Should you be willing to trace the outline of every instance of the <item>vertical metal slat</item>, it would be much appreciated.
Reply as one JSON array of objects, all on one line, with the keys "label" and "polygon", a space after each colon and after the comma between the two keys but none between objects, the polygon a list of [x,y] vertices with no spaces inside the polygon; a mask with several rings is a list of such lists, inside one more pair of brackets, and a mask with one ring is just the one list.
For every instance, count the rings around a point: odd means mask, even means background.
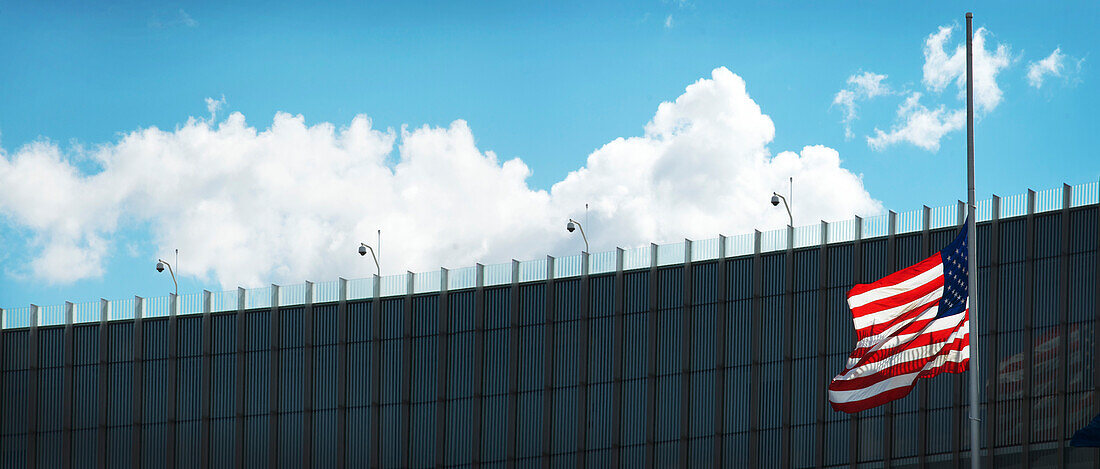
[{"label": "vertical metal slat", "polygon": [[545,296],[545,312],[546,322],[544,332],[545,336],[544,351],[544,359],[547,365],[544,371],[543,420],[542,469],[551,469],[551,463],[554,407],[553,391],[555,379],[555,369],[556,363],[554,351],[555,333],[555,308],[556,304],[554,292],[555,287],[554,268],[554,258],[547,255],[547,263]]},{"label": "vertical metal slat", "polygon": [[1068,323],[1069,307],[1069,287],[1070,263],[1069,256],[1071,237],[1070,214],[1071,188],[1068,184],[1064,184],[1061,217],[1059,296],[1059,313],[1058,334],[1059,342],[1058,365],[1056,373],[1056,436],[1058,443],[1056,462],[1059,469],[1066,469],[1066,449],[1064,443],[1067,427],[1067,375],[1069,335]]},{"label": "vertical metal slat", "polygon": [[790,468],[792,459],[791,454],[792,397],[794,322],[793,304],[794,298],[794,257],[793,253],[794,231],[793,226],[787,225],[787,245],[784,255],[784,291],[782,312],[783,318],[783,361],[781,367],[782,378],[781,397],[781,418],[780,467],[785,468]]},{"label": "vertical metal slat", "polygon": [[[71,468],[73,464],[72,451],[73,414],[74,388],[74,379],[75,345],[73,329],[73,303],[66,301],[65,306],[64,346],[64,368],[62,409],[62,441],[61,456],[62,468],[67,469]],[[0,309],[0,325],[2,325],[3,313]],[[2,339],[0,339],[0,351],[3,347]],[[0,363],[3,363],[1,351],[0,353]],[[0,328],[0,336],[2,336],[2,328]]]},{"label": "vertical metal slat", "polygon": [[108,317],[109,302],[105,299],[100,299],[99,345],[98,384],[98,409],[97,448],[97,467],[104,469],[108,468],[107,451],[107,419],[109,375],[108,354],[109,350]]},{"label": "vertical metal slat", "polygon": [[372,355],[371,366],[371,394],[370,467],[376,469],[381,467],[381,325],[382,318],[380,292],[380,277],[377,273],[374,277],[371,313],[371,338],[371,351]]},{"label": "vertical metal slat", "polygon": [[[3,308],[0,308],[0,387],[2,387],[3,381],[3,370],[6,369],[4,355],[5,355],[4,340],[5,312]],[[4,422],[4,414],[5,400],[0,399],[0,429],[2,429],[2,422]],[[3,441],[0,437],[0,452],[3,452]]]},{"label": "vertical metal slat", "polygon": [[179,372],[178,365],[178,322],[177,318],[178,308],[178,296],[170,293],[170,301],[168,325],[169,342],[168,375],[167,418],[166,467],[171,469],[176,467],[177,399],[178,377]]},{"label": "vertical metal slat", "polygon": [[348,405],[348,330],[348,313],[347,296],[348,280],[341,277],[338,281],[339,289],[339,294],[337,306],[337,429],[337,468],[342,469],[347,468],[347,447],[348,437],[347,433]]},{"label": "vertical metal slat", "polygon": [[203,290],[202,319],[202,355],[201,398],[200,460],[201,467],[211,467],[211,454],[210,450],[211,440],[211,415],[213,391],[212,386],[212,350],[213,346],[212,315],[211,317],[212,307],[211,291]]},{"label": "vertical metal slat", "polygon": [[279,295],[279,285],[271,284],[271,299],[269,329],[270,336],[269,351],[269,444],[268,448],[269,458],[269,467],[275,469],[279,467],[279,451],[280,446],[279,405],[280,350],[281,344],[280,336]]},{"label": "vertical metal slat", "polygon": [[613,299],[614,316],[613,333],[613,352],[612,431],[612,438],[611,467],[617,469],[622,466],[622,444],[623,380],[624,316],[624,309],[625,293],[623,266],[624,252],[622,248],[616,248],[616,268],[614,280]]},{"label": "vertical metal slat", "polygon": [[986,403],[986,427],[987,449],[984,465],[988,469],[995,469],[995,452],[997,431],[998,381],[997,351],[999,350],[1000,298],[999,294],[1000,286],[999,224],[1000,214],[1000,198],[993,194],[991,209],[991,218],[988,247],[989,259],[987,296],[983,299],[988,309],[989,345],[985,347],[986,352],[985,371],[988,383]]},{"label": "vertical metal slat", "polygon": [[484,404],[483,399],[485,383],[484,379],[485,373],[485,310],[484,287],[484,268],[483,264],[476,264],[475,313],[475,353],[474,374],[475,384],[474,411],[471,428],[472,432],[472,467],[479,468],[481,464],[482,453],[481,448],[482,444],[483,410]]},{"label": "vertical metal slat", "polygon": [[39,371],[38,358],[38,327],[39,307],[32,304],[30,312],[30,325],[28,335],[28,348],[26,352],[28,372],[27,387],[27,399],[25,403],[27,411],[27,452],[26,459],[28,469],[37,469],[38,421]]},{"label": "vertical metal slat", "polygon": [[437,375],[436,426],[436,454],[435,463],[436,467],[442,467],[445,463],[447,436],[448,397],[447,393],[448,385],[450,326],[450,318],[448,304],[448,269],[442,268],[440,274],[440,288],[438,310],[438,324]]},{"label": "vertical metal slat", "polygon": [[680,467],[688,467],[690,463],[691,397],[692,362],[692,325],[693,321],[692,298],[692,243],[690,239],[685,239],[682,290],[683,299],[681,313],[681,383],[679,454]]},{"label": "vertical metal slat", "polygon": [[825,407],[828,400],[827,390],[828,382],[827,362],[828,320],[828,297],[827,293],[828,263],[828,253],[827,248],[829,232],[827,223],[822,219],[820,228],[821,236],[821,242],[818,248],[818,267],[817,306],[819,319],[817,335],[816,366],[816,382],[819,386],[817,411],[815,417],[815,468],[820,469],[824,467],[825,461]]},{"label": "vertical metal slat", "polygon": [[509,293],[510,303],[509,313],[508,370],[508,389],[506,441],[506,466],[510,469],[516,466],[518,415],[519,360],[519,311],[520,307],[519,276],[519,261],[512,259],[511,288]]},{"label": "vertical metal slat", "polygon": [[719,249],[717,265],[718,298],[717,299],[718,307],[715,356],[716,360],[715,398],[716,400],[714,420],[714,455],[713,468],[718,469],[723,467],[725,456],[724,452],[725,414],[726,410],[725,387],[727,363],[726,362],[728,307],[727,301],[728,297],[726,247],[726,239],[725,235],[719,235]]},{"label": "vertical metal slat", "polygon": [[1025,372],[1024,379],[1024,406],[1022,443],[1023,447],[1021,465],[1023,469],[1030,468],[1033,405],[1032,396],[1034,361],[1034,355],[1031,348],[1035,345],[1033,328],[1034,318],[1034,263],[1035,225],[1034,221],[1035,205],[1035,192],[1029,189],[1027,193],[1027,207],[1025,241],[1024,292],[1024,337]]},{"label": "vertical metal slat", "polygon": [[589,275],[589,252],[582,252],[581,299],[581,318],[579,322],[580,336],[577,370],[578,374],[577,401],[577,452],[576,467],[582,469],[586,468],[587,433],[588,421],[587,409],[588,389],[589,327],[590,304],[589,299],[590,280]]},{"label": "vertical metal slat", "polygon": [[751,286],[750,339],[750,383],[749,440],[748,459],[750,467],[761,467],[760,450],[760,425],[761,415],[760,406],[761,402],[760,387],[762,383],[761,378],[762,326],[762,283],[761,232],[757,230],[754,234],[754,248],[752,262]]},{"label": "vertical metal slat", "polygon": [[402,344],[401,375],[400,438],[402,467],[411,467],[411,398],[413,361],[412,356],[413,304],[413,298],[415,274],[408,270],[407,275],[406,293],[403,303],[403,325]]},{"label": "vertical metal slat", "polygon": [[[1097,340],[1097,336],[1100,335],[1100,298],[1094,298],[1093,304],[1094,308],[1093,325],[1093,357],[1100,357],[1100,340]],[[1093,380],[1094,384],[1093,391],[1093,414],[1100,414],[1100,366],[1093,365],[1093,372],[1094,373]],[[1094,246],[1094,283],[1093,287],[1095,292],[1100,292],[1100,236],[1096,236],[1096,243]],[[1093,465],[1094,469],[1100,469],[1100,456],[1096,456]],[[1100,223],[1100,203],[1098,203],[1095,210],[1097,217],[1098,223]]]},{"label": "vertical metal slat", "polygon": [[314,362],[314,323],[313,296],[314,286],[312,282],[306,281],[306,287],[304,313],[304,375],[303,392],[304,408],[302,428],[303,456],[302,467],[308,469],[312,467],[314,438],[313,433],[314,407],[314,383],[315,379]]},{"label": "vertical metal slat", "polygon": [[658,248],[657,244],[651,244],[650,251],[651,260],[649,270],[649,281],[648,342],[647,353],[648,359],[646,417],[646,469],[656,469],[655,447],[656,431],[656,400],[657,388],[656,384],[657,366],[656,362],[657,358],[658,300]]},{"label": "vertical metal slat", "polygon": [[238,295],[236,320],[237,346],[235,361],[236,368],[235,373],[236,386],[235,411],[235,425],[234,466],[238,469],[243,469],[245,465],[244,449],[245,443],[245,407],[246,389],[245,385],[247,364],[246,360],[247,326],[245,310],[247,292],[244,288],[238,287]]},{"label": "vertical metal slat", "polygon": [[140,469],[142,461],[141,449],[142,445],[143,401],[144,397],[143,382],[143,335],[142,298],[135,295],[132,345],[133,393],[132,398],[131,449],[131,467]]}]

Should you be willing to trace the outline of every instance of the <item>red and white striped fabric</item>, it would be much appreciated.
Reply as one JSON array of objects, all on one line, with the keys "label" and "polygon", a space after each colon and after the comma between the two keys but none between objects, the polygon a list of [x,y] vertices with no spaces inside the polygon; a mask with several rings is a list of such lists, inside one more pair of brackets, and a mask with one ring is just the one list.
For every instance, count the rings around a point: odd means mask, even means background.
[{"label": "red and white striped fabric", "polygon": [[912,266],[892,274],[874,283],[857,285],[848,293],[848,302],[852,312],[857,341],[842,373],[833,378],[828,388],[828,398],[834,410],[853,413],[868,409],[907,396],[919,378],[930,378],[942,372],[959,373],[968,369],[969,348],[966,265],[966,231],[964,227],[957,239],[940,252]]}]

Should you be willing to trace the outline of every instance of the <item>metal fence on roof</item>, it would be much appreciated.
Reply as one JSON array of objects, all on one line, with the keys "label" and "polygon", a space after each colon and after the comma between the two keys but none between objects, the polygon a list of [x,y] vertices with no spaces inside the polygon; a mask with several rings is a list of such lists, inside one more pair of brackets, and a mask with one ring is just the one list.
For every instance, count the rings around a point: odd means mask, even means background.
[{"label": "metal fence on roof", "polygon": [[589,274],[598,274],[612,272],[616,270],[616,251],[606,251],[608,252],[603,252],[591,254],[589,258]]},{"label": "metal fence on roof", "polygon": [[[411,273],[347,280],[346,293],[348,300],[405,295],[412,284],[413,294],[477,287],[479,271],[483,286],[507,284],[513,281],[513,269],[518,268],[519,282],[543,281],[551,274],[555,279],[581,276],[586,256],[579,254],[552,259],[552,273],[549,258],[489,265],[481,268],[474,266],[442,271]],[[789,246],[797,248],[852,241],[858,234],[864,239],[888,236],[890,227],[889,213],[863,219],[857,224],[855,220],[844,220],[827,223],[824,233],[822,223],[760,232],[760,252],[784,250]],[[274,300],[280,307],[340,300],[340,280],[319,283],[261,287],[208,293],[210,312],[230,311],[271,307]],[[661,266],[717,259],[723,247],[727,257],[749,255],[755,251],[756,234],[749,233],[725,237],[725,246],[721,246],[722,238],[691,241],[689,253],[685,242],[623,249],[623,269],[628,270],[650,267],[656,246],[656,264]],[[108,320],[133,319],[138,312],[144,317],[159,317],[173,314],[200,314],[206,309],[206,292],[181,295],[177,298],[168,296],[87,302],[72,305],[73,323],[100,322],[105,312]],[[895,234],[921,231],[925,226],[934,229],[957,225],[959,221],[959,203],[928,209],[929,220],[925,220],[925,209],[895,214]],[[65,324],[67,304],[43,307],[29,306],[0,310],[0,327],[7,329],[30,327],[33,320],[40,326]],[[1100,183],[1089,182],[1070,186],[1069,207],[1100,204]],[[1064,187],[1035,192],[1034,213],[1062,210],[1066,196]],[[1028,213],[1028,193],[1000,198],[1000,218],[1022,216]],[[617,252],[609,251],[587,255],[589,274],[613,272],[617,266]],[[977,221],[983,222],[994,218],[992,198],[976,202]]]},{"label": "metal fence on roof", "polygon": [[693,242],[691,248],[691,261],[695,262],[705,260],[714,259],[718,258],[720,246],[721,238],[714,238],[710,239]]},{"label": "metal fence on roof", "polygon": [[652,246],[643,246],[625,250],[624,255],[624,269],[629,270],[643,268],[649,266],[651,262],[651,252]]}]

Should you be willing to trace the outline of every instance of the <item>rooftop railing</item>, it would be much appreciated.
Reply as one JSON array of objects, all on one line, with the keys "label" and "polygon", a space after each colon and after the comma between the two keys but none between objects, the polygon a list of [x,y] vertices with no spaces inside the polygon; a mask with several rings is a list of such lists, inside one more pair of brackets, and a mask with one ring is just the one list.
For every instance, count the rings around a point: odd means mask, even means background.
[{"label": "rooftop railing", "polygon": [[[39,326],[64,325],[71,314],[73,323],[132,319],[139,313],[143,318],[167,316],[174,313],[182,315],[229,311],[271,307],[274,300],[280,307],[340,301],[341,283],[346,282],[346,300],[354,300],[407,295],[410,285],[415,294],[477,287],[479,274],[484,286],[510,284],[516,275],[519,282],[541,281],[551,275],[555,278],[581,277],[586,257],[583,253],[576,255],[427,272],[302,284],[186,294],[175,298],[171,295],[158,297],[111,300],[41,307],[31,306],[0,310],[0,324],[5,329],[30,327],[34,321]],[[916,232],[928,227],[934,229],[958,225],[966,206],[960,203],[899,213],[890,212],[879,216],[779,229],[760,233],[761,253],[851,241],[859,234],[862,240],[884,237],[889,234],[892,217],[895,234]],[[718,259],[723,247],[727,258],[754,254],[756,233],[659,245],[655,244],[623,250],[622,261],[624,271],[651,267],[655,249],[657,266],[681,264],[689,259],[694,262]],[[1066,200],[1074,207],[1100,203],[1100,183],[1090,182],[1072,186],[979,201],[976,205],[977,222],[989,221],[994,217],[994,199],[999,199],[999,219],[1028,214],[1029,198],[1034,204],[1034,213],[1062,210]],[[617,267],[617,250],[587,255],[588,274],[612,273]]]}]

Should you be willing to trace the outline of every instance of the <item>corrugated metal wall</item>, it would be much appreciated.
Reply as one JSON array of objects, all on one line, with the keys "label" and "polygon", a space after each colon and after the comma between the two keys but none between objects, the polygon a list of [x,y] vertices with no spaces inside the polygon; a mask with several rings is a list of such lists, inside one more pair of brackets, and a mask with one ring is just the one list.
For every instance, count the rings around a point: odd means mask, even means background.
[{"label": "corrugated metal wall", "polygon": [[[932,254],[954,237],[954,227],[860,241],[855,241],[731,258],[528,283],[513,282],[482,288],[290,307],[268,307],[237,312],[5,330],[1,340],[0,465],[4,467],[340,467],[546,467],[865,467],[952,467],[966,459],[965,375],[947,375],[923,382],[905,399],[853,416],[832,411],[825,400],[824,385],[841,368],[854,340],[845,295],[854,283],[871,281]],[[983,223],[979,227],[981,301],[974,329],[981,339],[985,454],[988,467],[1100,467],[1097,452],[1064,447],[1068,437],[1100,410],[1097,373],[1098,207],[1094,205]]]}]

